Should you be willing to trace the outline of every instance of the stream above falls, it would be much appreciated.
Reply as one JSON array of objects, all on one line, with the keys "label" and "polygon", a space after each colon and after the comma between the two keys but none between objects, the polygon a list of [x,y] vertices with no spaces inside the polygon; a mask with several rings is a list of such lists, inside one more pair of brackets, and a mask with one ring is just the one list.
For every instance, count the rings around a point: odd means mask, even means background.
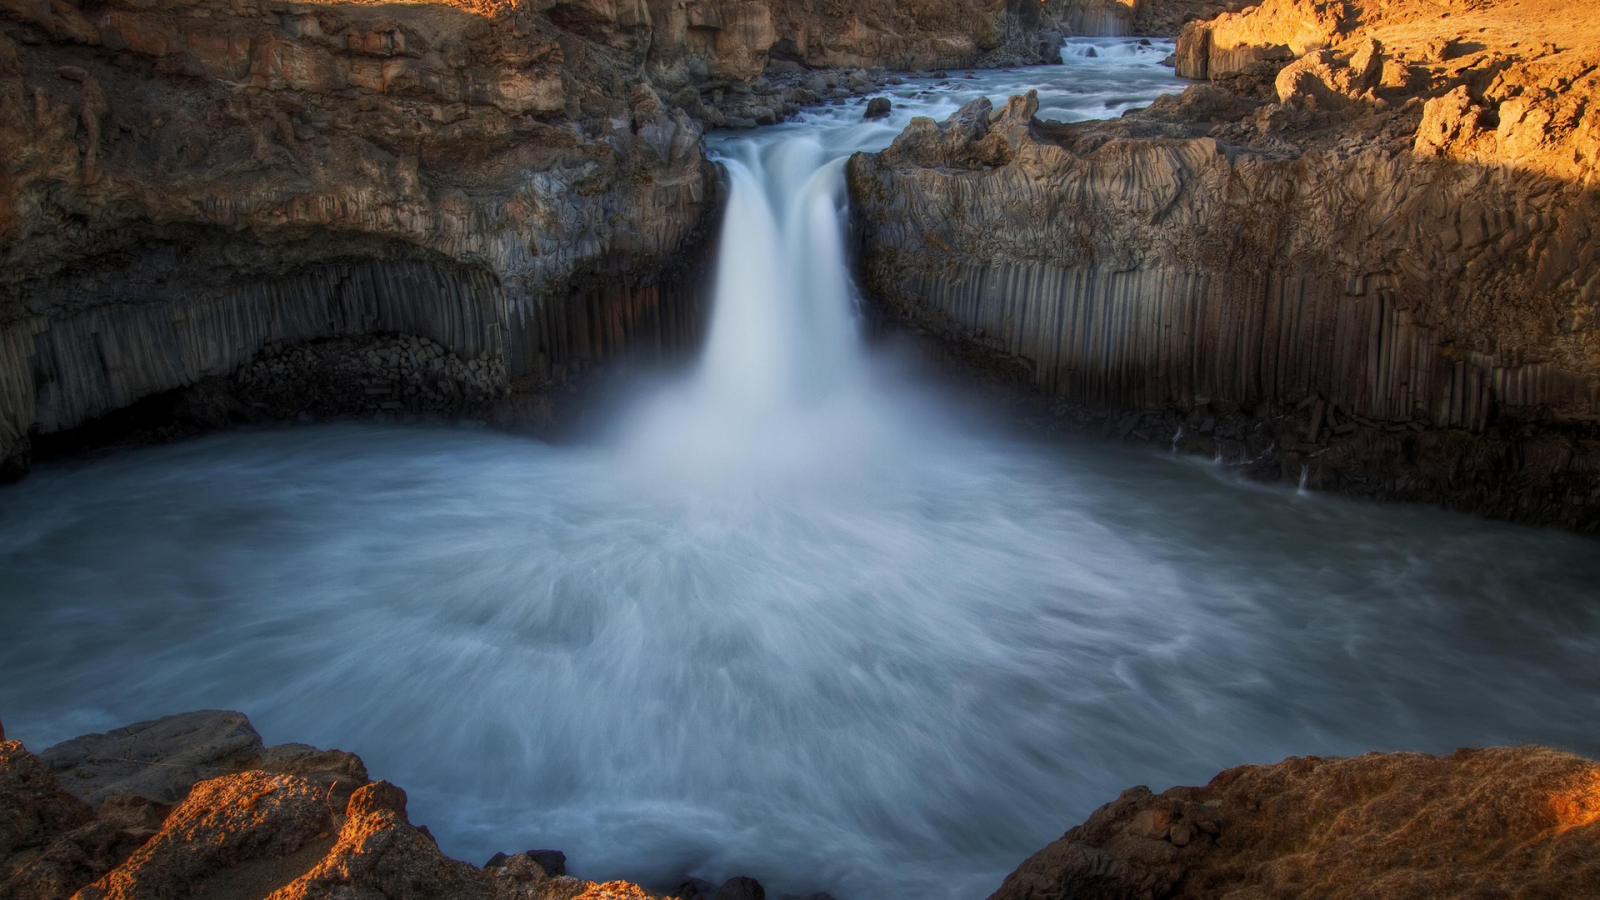
[{"label": "stream above falls", "polygon": [[451,854],[479,865],[494,852],[559,847],[574,874],[671,889],[681,877],[756,876],[773,896],[825,891],[842,900],[890,896],[983,898],[1021,861],[1132,784],[1202,783],[1225,767],[1286,757],[1535,742],[1600,756],[1600,559],[1592,539],[1406,507],[1364,504],[1244,483],[1204,460],[1019,438],[890,355],[864,349],[843,250],[842,161],[851,151],[884,147],[914,114],[942,118],[981,92],[996,100],[1035,87],[1044,118],[1112,117],[1178,85],[1159,61],[1171,47],[1099,38],[1068,43],[1066,65],[894,85],[891,120],[864,123],[857,103],[817,108],[784,125],[710,136],[732,185],[706,351],[693,370],[666,384],[642,385],[592,437],[555,444],[473,428],[348,422],[230,433],[93,460],[49,463],[0,495],[0,716],[30,748],[191,708],[242,709],[269,740],[342,747],[411,794],[410,812]]}]

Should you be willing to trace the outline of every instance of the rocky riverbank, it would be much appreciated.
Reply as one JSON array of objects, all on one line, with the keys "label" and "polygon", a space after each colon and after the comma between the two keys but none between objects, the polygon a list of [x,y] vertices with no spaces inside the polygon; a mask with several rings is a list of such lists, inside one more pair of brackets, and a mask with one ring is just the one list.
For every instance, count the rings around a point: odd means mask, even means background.
[{"label": "rocky riverbank", "polygon": [[1600,195],[1600,118],[1594,110],[1600,8],[1588,3],[1526,6],[1346,3],[1273,2],[1186,28],[1177,51],[1179,70],[1211,79],[1116,121],[1064,124],[1038,121],[1029,97],[995,110],[979,100],[942,123],[918,119],[882,154],[856,156],[849,167],[863,278],[884,311],[1042,395],[1062,427],[1204,453],[1259,477],[1368,496],[1423,501],[1515,520],[1590,530],[1600,527]]},{"label": "rocky riverbank", "polygon": [[[354,754],[294,744],[266,747],[243,714],[203,710],[77,738],[35,754],[0,734],[0,896],[9,900],[105,900],[109,898],[461,898],[629,900],[666,896],[697,900],[763,900],[765,889],[751,878],[734,878],[718,886],[691,876],[664,895],[624,881],[594,882],[566,874],[566,857],[555,849],[496,855],[481,868],[443,856],[425,826],[410,823],[403,789],[373,780]],[[1600,764],[1557,751],[1530,747],[1459,751],[1446,757],[1401,753],[1341,759],[1301,758],[1228,770],[1203,787],[1127,791],[1014,871],[990,900],[1352,896],[1394,897],[1587,896],[1600,890]],[[789,900],[828,900],[821,894]]]}]

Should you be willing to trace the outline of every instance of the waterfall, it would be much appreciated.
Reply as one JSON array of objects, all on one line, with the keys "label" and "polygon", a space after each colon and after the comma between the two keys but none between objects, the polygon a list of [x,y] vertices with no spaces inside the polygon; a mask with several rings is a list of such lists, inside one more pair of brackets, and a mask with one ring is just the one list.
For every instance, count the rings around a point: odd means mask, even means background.
[{"label": "waterfall", "polygon": [[849,382],[860,352],[856,307],[843,244],[844,185],[843,158],[825,160],[822,148],[815,140],[799,138],[771,146],[766,160],[754,144],[743,157],[724,160],[731,186],[716,263],[711,326],[697,384],[700,401],[730,414],[771,413],[826,394]]},{"label": "waterfall", "polygon": [[697,369],[685,382],[664,389],[626,421],[621,450],[632,456],[632,467],[660,478],[752,502],[774,490],[828,490],[861,469],[861,459],[874,455],[885,426],[884,410],[866,380],[857,298],[844,247],[846,200],[844,169],[847,152],[804,135],[778,141],[735,144],[722,160],[728,175],[729,191],[715,267],[707,342]]},{"label": "waterfall", "polygon": [[861,103],[816,106],[794,122],[708,136],[731,185],[704,352],[682,379],[649,378],[593,439],[546,442],[487,429],[346,422],[218,434],[69,465],[43,465],[0,501],[0,705],[11,733],[37,746],[186,709],[245,709],[266,737],[348,748],[409,793],[412,821],[427,823],[445,854],[473,861],[528,846],[562,849],[580,878],[630,877],[664,893],[691,877],[758,877],[769,896],[984,898],[1023,860],[1129,784],[1195,784],[1242,760],[1534,741],[1599,754],[1594,697],[1600,697],[1600,559],[1590,538],[1377,504],[1313,502],[1156,454],[1022,440],[985,418],[988,396],[949,393],[863,345],[844,243],[842,168],[851,151],[883,149],[915,114],[944,119],[981,90],[994,100],[1039,87],[1044,117],[1112,116],[1178,84],[1159,62],[1171,44],[1042,67],[896,85],[891,120],[863,120]]}]

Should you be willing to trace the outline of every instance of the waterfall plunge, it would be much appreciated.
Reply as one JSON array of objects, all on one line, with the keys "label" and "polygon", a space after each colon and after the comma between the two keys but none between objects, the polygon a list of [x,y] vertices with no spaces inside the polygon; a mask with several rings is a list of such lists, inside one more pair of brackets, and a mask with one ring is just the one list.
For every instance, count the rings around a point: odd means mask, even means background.
[{"label": "waterfall plunge", "polygon": [[829,393],[847,383],[860,355],[854,302],[843,247],[843,158],[824,162],[821,146],[802,139],[775,146],[770,164],[753,151],[746,158],[725,160],[730,182],[730,194],[718,252],[711,327],[697,387],[701,400],[731,415],[774,413]]},{"label": "waterfall plunge", "polygon": [[828,479],[847,460],[858,462],[871,441],[886,439],[866,383],[856,298],[844,250],[845,156],[828,152],[816,139],[794,138],[777,144],[745,144],[736,157],[724,158],[730,189],[717,255],[709,334],[703,356],[692,378],[661,396],[635,420],[638,425],[624,445],[644,469],[703,486],[770,484],[775,474],[792,483],[803,470]]}]

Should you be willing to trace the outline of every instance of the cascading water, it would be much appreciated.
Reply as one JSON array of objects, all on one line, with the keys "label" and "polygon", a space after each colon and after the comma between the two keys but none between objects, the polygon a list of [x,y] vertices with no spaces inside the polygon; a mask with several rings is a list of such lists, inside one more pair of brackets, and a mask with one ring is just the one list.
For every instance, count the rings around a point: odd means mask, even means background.
[{"label": "cascading water", "polygon": [[717,263],[711,326],[698,383],[701,401],[740,416],[784,408],[849,382],[856,369],[858,350],[853,301],[842,239],[842,158],[825,162],[821,144],[801,137],[775,146],[770,163],[754,151],[725,161],[731,187]]},{"label": "cascading water", "polygon": [[950,399],[861,349],[843,254],[839,168],[848,151],[884,146],[912,114],[946,115],[978,89],[996,96],[1039,86],[1045,116],[1111,116],[1171,86],[1162,48],[1097,40],[1126,52],[1069,57],[1069,65],[898,87],[893,122],[862,123],[859,107],[823,107],[790,124],[714,139],[732,186],[705,355],[688,379],[639,399],[604,441],[562,447],[471,429],[342,424],[230,434],[39,471],[0,497],[0,715],[32,747],[185,709],[244,709],[268,739],[344,747],[410,792],[412,819],[429,825],[446,851],[478,863],[496,851],[560,847],[576,874],[672,887],[683,876],[758,876],[773,895],[826,890],[842,900],[895,896],[982,898],[1023,859],[1131,784],[1200,783],[1225,767],[1287,756],[1534,741],[1599,754],[1600,563],[1591,540],[1411,509],[1348,503],[1238,483],[1213,466],[1180,457],[1032,444],[953,411]]}]

